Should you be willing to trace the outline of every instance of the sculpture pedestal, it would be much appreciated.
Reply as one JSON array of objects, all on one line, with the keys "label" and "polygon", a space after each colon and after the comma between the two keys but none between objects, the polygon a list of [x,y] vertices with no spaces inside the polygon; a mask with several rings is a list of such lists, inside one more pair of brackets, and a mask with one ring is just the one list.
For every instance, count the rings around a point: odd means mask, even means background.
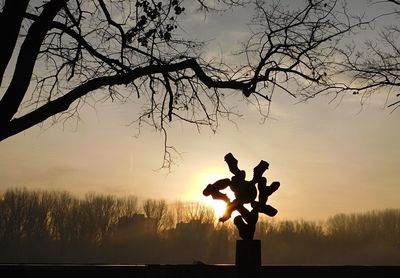
[{"label": "sculpture pedestal", "polygon": [[241,268],[252,268],[256,269],[260,268],[261,264],[261,241],[259,240],[237,240],[236,243],[236,267]]}]

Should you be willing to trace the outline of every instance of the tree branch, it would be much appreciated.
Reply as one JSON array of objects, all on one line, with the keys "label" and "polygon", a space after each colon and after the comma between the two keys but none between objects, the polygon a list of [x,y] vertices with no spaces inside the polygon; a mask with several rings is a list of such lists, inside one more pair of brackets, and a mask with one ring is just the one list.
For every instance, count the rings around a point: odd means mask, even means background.
[{"label": "tree branch", "polygon": [[13,119],[9,123],[4,125],[0,131],[0,141],[29,128],[45,120],[54,115],[67,110],[72,103],[88,93],[105,86],[110,86],[128,84],[139,78],[155,74],[166,74],[170,72],[175,72],[190,69],[194,71],[198,79],[210,88],[222,88],[239,89],[243,90],[248,87],[248,83],[231,80],[225,81],[215,80],[207,76],[195,59],[190,59],[175,64],[159,65],[151,65],[143,68],[139,67],[127,73],[110,76],[99,77],[88,81],[80,85],[64,95],[47,103],[33,111],[18,118]]},{"label": "tree branch", "polygon": [[38,20],[32,24],[22,45],[18,57],[13,77],[3,97],[0,101],[0,126],[11,120],[17,111],[25,95],[30,82],[34,67],[40,48],[53,19],[68,0],[53,0],[43,5],[43,10]]},{"label": "tree branch", "polygon": [[0,85],[2,84],[3,76],[8,64],[10,60],[16,44],[20,30],[24,14],[28,5],[30,0],[21,0],[17,1],[13,0],[6,1],[1,14],[0,15],[0,22],[2,37],[7,39],[3,40],[2,41],[0,49],[1,53],[0,58]]}]

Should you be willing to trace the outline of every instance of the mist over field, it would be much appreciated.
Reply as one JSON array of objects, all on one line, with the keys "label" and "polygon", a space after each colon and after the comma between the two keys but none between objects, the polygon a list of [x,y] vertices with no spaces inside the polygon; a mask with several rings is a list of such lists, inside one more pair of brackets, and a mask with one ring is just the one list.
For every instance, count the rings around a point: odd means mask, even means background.
[{"label": "mist over field", "polygon": [[[201,203],[177,202],[170,204],[163,200],[146,200],[140,201],[134,196],[118,197],[111,195],[86,194],[84,198],[78,198],[66,191],[45,191],[21,189],[9,189],[0,194],[0,263],[99,263],[122,264],[188,264],[201,262],[208,264],[235,264],[235,242],[239,237],[231,221],[223,224],[217,223],[214,211]],[[269,218],[261,219],[257,225],[256,238],[262,240],[262,260],[264,265],[346,265],[350,264],[365,265],[400,265],[400,209],[387,209],[353,214],[338,214],[318,222],[300,220],[278,221]]]}]

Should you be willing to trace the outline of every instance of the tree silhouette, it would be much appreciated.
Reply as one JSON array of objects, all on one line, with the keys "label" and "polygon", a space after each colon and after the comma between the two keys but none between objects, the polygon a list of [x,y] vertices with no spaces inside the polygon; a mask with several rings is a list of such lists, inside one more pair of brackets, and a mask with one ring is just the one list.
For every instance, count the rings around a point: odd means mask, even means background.
[{"label": "tree silhouette", "polygon": [[[345,58],[342,64],[344,72],[348,74],[352,77],[350,81],[347,85],[342,88],[346,91],[350,91],[355,95],[359,94],[366,98],[377,92],[383,92],[387,94],[387,106],[396,109],[400,107],[400,103],[398,90],[400,86],[400,25],[393,23],[394,24],[384,26],[377,31],[377,38],[366,41],[364,47],[360,49],[354,46],[348,48],[342,52]],[[382,14],[378,16],[384,18],[393,17],[398,22],[400,15],[398,8],[400,8],[400,2],[393,0],[387,0],[385,1],[372,1],[373,5],[388,4],[393,8],[393,12],[386,14]]]},{"label": "tree silhouette", "polygon": [[155,227],[157,231],[161,231],[164,230],[170,226],[170,222],[167,203],[163,200],[160,200],[146,199],[142,205],[143,211],[146,217],[154,220],[155,222]]},{"label": "tree silhouette", "polygon": [[[78,198],[68,192],[10,189],[0,192],[0,262],[5,263],[118,263],[136,264],[140,263],[173,264],[191,263],[197,259],[211,264],[218,263],[234,263],[234,225],[212,225],[205,208],[198,204],[180,202],[176,208],[185,217],[176,221],[169,229],[159,231],[155,234],[149,233],[149,229],[140,230],[143,226],[134,224],[134,213],[142,213],[137,203],[137,197],[122,198],[110,195],[98,195],[88,194],[83,198]],[[264,243],[262,252],[265,254],[263,264],[308,265],[332,264],[375,265],[398,265],[400,261],[399,245],[400,241],[400,209],[388,209],[361,213],[335,215],[324,221],[315,222],[300,220],[280,221],[258,221],[256,234]],[[130,229],[125,230],[123,223],[133,223]],[[95,211],[104,212],[104,215],[97,215]],[[174,225],[183,221],[184,225]]]},{"label": "tree silhouette", "polygon": [[[146,1],[100,0],[52,0],[39,2],[26,0],[3,0],[1,4],[0,22],[2,27],[2,37],[0,65],[1,85],[4,91],[0,103],[0,141],[17,134],[50,118],[58,122],[79,117],[79,109],[86,104],[90,105],[98,101],[113,101],[126,102],[135,97],[143,99],[144,107],[136,120],[140,123],[147,123],[164,132],[165,123],[174,119],[198,125],[205,125],[215,129],[219,116],[231,113],[226,103],[232,94],[225,94],[223,90],[232,89],[256,103],[260,101],[271,101],[274,91],[279,90],[298,98],[329,86],[330,64],[338,41],[347,33],[362,25],[361,21],[355,21],[332,0],[307,1],[299,8],[291,8],[277,2],[266,4],[261,1],[218,1],[220,6],[209,5],[209,1],[199,0],[187,3],[181,0]],[[183,33],[178,32],[186,12],[199,12],[210,13],[217,9],[235,8],[242,5],[254,8],[255,13],[247,41],[238,53],[237,65],[229,65],[205,59],[202,55],[202,43],[185,37]],[[298,86],[288,86],[293,83]]]}]

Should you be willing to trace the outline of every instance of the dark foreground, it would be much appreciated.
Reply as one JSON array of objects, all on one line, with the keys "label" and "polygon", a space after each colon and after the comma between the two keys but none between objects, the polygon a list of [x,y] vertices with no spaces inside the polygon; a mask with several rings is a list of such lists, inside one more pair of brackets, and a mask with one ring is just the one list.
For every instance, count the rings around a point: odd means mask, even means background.
[{"label": "dark foreground", "polygon": [[239,277],[244,277],[248,278],[257,277],[273,277],[277,278],[284,277],[344,277],[400,277],[400,266],[262,266],[257,273],[251,270],[238,270],[235,266],[229,265],[124,265],[54,265],[36,264],[32,265],[24,264],[0,264],[0,277],[69,277],[73,278],[82,277],[108,277],[112,278],[121,277],[154,277],[158,278],[179,277],[197,278],[228,277],[232,278]]}]

